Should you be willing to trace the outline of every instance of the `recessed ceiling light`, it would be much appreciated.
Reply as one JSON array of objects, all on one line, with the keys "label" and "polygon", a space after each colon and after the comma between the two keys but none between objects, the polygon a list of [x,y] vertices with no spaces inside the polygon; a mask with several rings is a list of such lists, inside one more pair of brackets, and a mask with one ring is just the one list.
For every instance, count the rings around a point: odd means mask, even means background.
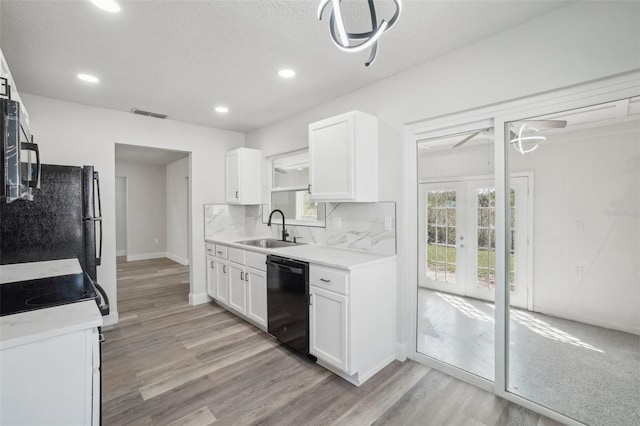
[{"label": "recessed ceiling light", "polygon": [[108,12],[115,13],[120,11],[120,7],[118,3],[114,0],[90,0],[95,6],[103,10]]},{"label": "recessed ceiling light", "polygon": [[93,83],[98,83],[99,81],[100,80],[96,77],[91,75],[85,74],[78,74],[77,77],[82,80],[86,82]]},{"label": "recessed ceiling light", "polygon": [[229,112],[229,109],[227,107],[223,106],[217,106],[216,108],[215,106],[215,111],[219,113],[224,114]]},{"label": "recessed ceiling light", "polygon": [[278,71],[278,75],[283,78],[291,78],[295,76],[296,74],[294,70],[288,69],[282,69]]}]

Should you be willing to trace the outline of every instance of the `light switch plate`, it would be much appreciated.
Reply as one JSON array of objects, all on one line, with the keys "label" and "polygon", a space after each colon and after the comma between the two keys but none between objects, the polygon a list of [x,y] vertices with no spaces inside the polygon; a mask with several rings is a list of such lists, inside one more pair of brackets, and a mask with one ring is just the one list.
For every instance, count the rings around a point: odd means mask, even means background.
[{"label": "light switch plate", "polygon": [[385,217],[384,220],[384,230],[389,231],[391,231],[393,228],[393,218],[391,217]]},{"label": "light switch plate", "polygon": [[337,230],[341,229],[341,218],[339,217],[335,217],[333,218],[332,219],[332,228]]}]

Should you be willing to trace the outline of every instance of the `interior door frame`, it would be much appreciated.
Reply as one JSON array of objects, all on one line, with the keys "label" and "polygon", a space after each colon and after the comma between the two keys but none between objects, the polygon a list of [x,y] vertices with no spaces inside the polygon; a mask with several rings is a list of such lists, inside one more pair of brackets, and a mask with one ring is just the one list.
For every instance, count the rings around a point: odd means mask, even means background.
[{"label": "interior door frame", "polygon": [[[512,402],[567,425],[581,425],[577,421],[551,409],[507,391],[508,331],[508,296],[505,292],[506,262],[505,248],[501,242],[497,247],[495,320],[495,381],[490,381],[450,365],[420,354],[417,350],[417,239],[418,202],[417,143],[423,140],[487,127],[487,122],[493,127],[495,140],[504,142],[495,144],[494,159],[496,186],[496,205],[505,206],[505,194],[508,183],[508,166],[506,152],[509,146],[505,136],[508,132],[508,122],[528,117],[537,116],[609,102],[625,98],[640,96],[640,71],[636,70],[589,82],[560,88],[547,92],[464,111],[406,123],[403,150],[403,198],[400,234],[402,243],[399,247],[400,258],[401,282],[405,283],[399,292],[401,313],[398,335],[398,359],[409,357],[464,381],[475,385]],[[496,209],[496,241],[504,242],[506,235],[506,209]]]}]

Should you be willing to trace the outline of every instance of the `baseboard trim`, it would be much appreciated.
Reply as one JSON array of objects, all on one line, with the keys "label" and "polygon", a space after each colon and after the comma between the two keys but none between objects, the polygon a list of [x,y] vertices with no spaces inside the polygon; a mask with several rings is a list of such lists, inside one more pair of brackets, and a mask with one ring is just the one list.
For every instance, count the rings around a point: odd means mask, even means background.
[{"label": "baseboard trim", "polygon": [[116,256],[119,257],[126,256],[127,254],[127,250],[118,250],[120,251],[116,251]]},{"label": "baseboard trim", "polygon": [[207,303],[211,300],[212,300],[206,292],[202,292],[200,293],[189,293],[189,304],[193,306],[202,304]]},{"label": "baseboard trim", "polygon": [[117,311],[112,310],[109,315],[103,317],[103,327],[106,327],[117,324],[119,320],[119,315]]},{"label": "baseboard trim", "polygon": [[127,262],[134,261],[145,260],[161,258],[167,257],[166,252],[159,252],[155,253],[147,253],[132,255],[127,255]]},{"label": "baseboard trim", "polygon": [[395,347],[395,349],[396,359],[402,362],[403,362],[408,358],[407,351],[407,345],[406,343],[402,343],[396,342]]},{"label": "baseboard trim", "polygon": [[188,266],[189,264],[189,260],[188,258],[184,258],[167,252],[166,255],[166,257],[184,266]]}]

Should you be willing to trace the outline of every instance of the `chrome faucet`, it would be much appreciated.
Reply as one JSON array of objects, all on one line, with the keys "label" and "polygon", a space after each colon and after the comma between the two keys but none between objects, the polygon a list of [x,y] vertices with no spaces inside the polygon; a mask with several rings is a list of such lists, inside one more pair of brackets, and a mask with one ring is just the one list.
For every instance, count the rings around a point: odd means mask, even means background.
[{"label": "chrome faucet", "polygon": [[287,238],[289,235],[285,227],[285,218],[284,214],[281,210],[277,209],[274,209],[270,214],[267,225],[271,228],[272,221],[272,217],[274,213],[278,212],[281,214],[282,218],[282,241],[287,241]]}]

